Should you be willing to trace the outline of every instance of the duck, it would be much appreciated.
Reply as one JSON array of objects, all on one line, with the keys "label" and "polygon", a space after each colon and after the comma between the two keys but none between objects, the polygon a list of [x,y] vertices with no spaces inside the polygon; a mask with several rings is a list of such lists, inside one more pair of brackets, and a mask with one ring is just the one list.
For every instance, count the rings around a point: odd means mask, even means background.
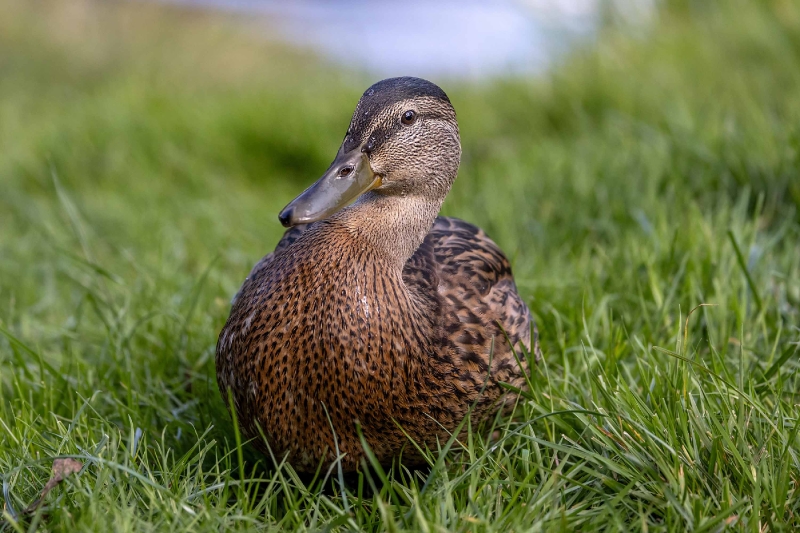
[{"label": "duck", "polygon": [[218,386],[242,433],[259,451],[289,463],[299,473],[335,466],[348,473],[363,468],[368,448],[380,464],[424,465],[427,452],[445,444],[454,433],[511,410],[528,384],[531,365],[541,358],[538,334],[529,309],[517,290],[508,258],[483,230],[462,220],[438,215],[456,177],[462,153],[455,109],[443,89],[428,80],[401,76],[374,83],[361,96],[335,159],[326,172],[279,213],[279,221],[288,228],[276,248],[253,267],[232,303],[230,315],[218,338],[215,360]]}]

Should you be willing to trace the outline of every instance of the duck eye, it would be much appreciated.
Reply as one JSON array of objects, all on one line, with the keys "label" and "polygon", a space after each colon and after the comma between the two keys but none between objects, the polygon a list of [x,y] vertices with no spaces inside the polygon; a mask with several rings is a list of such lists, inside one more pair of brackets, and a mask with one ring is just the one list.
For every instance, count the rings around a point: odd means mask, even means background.
[{"label": "duck eye", "polygon": [[402,116],[401,121],[404,124],[408,125],[412,123],[413,123],[416,118],[416,113],[412,110],[406,110]]}]

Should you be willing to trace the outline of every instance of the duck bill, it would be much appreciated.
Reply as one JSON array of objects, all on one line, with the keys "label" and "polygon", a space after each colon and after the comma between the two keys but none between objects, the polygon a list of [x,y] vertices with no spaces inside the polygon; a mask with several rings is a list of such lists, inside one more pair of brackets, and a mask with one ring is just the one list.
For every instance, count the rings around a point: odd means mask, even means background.
[{"label": "duck bill", "polygon": [[280,222],[286,227],[290,227],[300,224],[306,224],[326,218],[344,207],[360,195],[381,185],[381,178],[373,172],[366,154],[357,149],[347,153],[340,153],[326,173],[284,208],[279,215]]}]

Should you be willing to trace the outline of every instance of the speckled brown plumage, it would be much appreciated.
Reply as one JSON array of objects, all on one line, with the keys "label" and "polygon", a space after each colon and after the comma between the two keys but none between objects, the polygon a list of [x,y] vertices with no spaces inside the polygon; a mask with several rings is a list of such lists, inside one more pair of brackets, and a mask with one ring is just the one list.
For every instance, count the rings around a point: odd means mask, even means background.
[{"label": "speckled brown plumage", "polygon": [[[244,434],[264,450],[257,426],[264,432],[274,455],[287,458],[298,471],[312,471],[335,460],[337,444],[345,471],[356,469],[364,453],[355,426],[360,423],[365,439],[379,460],[386,464],[401,453],[408,464],[420,461],[407,437],[435,449],[437,441],[445,442],[473,405],[472,420],[478,422],[517,400],[499,382],[524,388],[527,363],[514,357],[511,346],[531,348],[531,317],[514,284],[508,259],[480,229],[454,218],[435,217],[457,171],[460,149],[452,106],[433,89],[414,85],[425,81],[411,79],[412,88],[374,85],[361,100],[342,149],[351,141],[356,149],[370,142],[369,164],[383,179],[382,186],[361,196],[357,202],[325,219],[289,229],[275,250],[254,267],[235,299],[217,346],[217,376],[224,397],[231,394]],[[411,144],[398,133],[374,135],[412,104],[423,125],[408,133]],[[398,144],[422,155],[402,164],[391,160],[404,150]],[[366,107],[375,118],[364,121],[360,111]],[[435,169],[416,172],[412,164]],[[538,341],[534,338],[533,351],[539,359]]]}]

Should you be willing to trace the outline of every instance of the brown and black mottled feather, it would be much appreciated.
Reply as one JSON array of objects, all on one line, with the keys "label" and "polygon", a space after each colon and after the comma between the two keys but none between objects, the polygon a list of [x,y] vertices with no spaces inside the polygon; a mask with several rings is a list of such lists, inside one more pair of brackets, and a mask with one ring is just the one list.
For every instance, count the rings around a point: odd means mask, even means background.
[{"label": "brown and black mottled feather", "polygon": [[[435,290],[441,302],[442,342],[463,361],[470,372],[463,379],[485,374],[491,362],[492,374],[496,380],[508,382],[516,386],[522,386],[524,380],[507,340],[517,348],[521,342],[527,352],[531,351],[531,314],[517,292],[508,260],[500,249],[480,228],[459,219],[439,216],[422,244],[407,263],[403,271],[403,278],[407,286],[423,298]],[[538,338],[534,338],[534,355],[537,361],[540,357]]]},{"label": "brown and black mottled feather", "polygon": [[321,459],[326,465],[335,459],[336,444],[344,455],[344,470],[356,469],[363,453],[354,425],[358,421],[370,446],[380,460],[387,463],[405,447],[405,459],[412,463],[418,460],[403,431],[419,444],[435,447],[437,439],[446,441],[474,403],[473,420],[479,421],[494,412],[501,395],[509,406],[517,399],[497,383],[502,381],[524,389],[527,364],[520,350],[521,368],[506,339],[530,349],[531,320],[529,311],[516,292],[508,261],[498,247],[478,228],[460,220],[438,216],[431,231],[403,269],[402,279],[385,279],[379,257],[359,256],[360,246],[325,222],[289,229],[274,251],[255,266],[234,302],[231,316],[222,332],[217,350],[218,379],[221,390],[231,392],[246,435],[263,448],[255,424],[261,425],[274,454],[287,455],[298,470],[315,470]]}]

